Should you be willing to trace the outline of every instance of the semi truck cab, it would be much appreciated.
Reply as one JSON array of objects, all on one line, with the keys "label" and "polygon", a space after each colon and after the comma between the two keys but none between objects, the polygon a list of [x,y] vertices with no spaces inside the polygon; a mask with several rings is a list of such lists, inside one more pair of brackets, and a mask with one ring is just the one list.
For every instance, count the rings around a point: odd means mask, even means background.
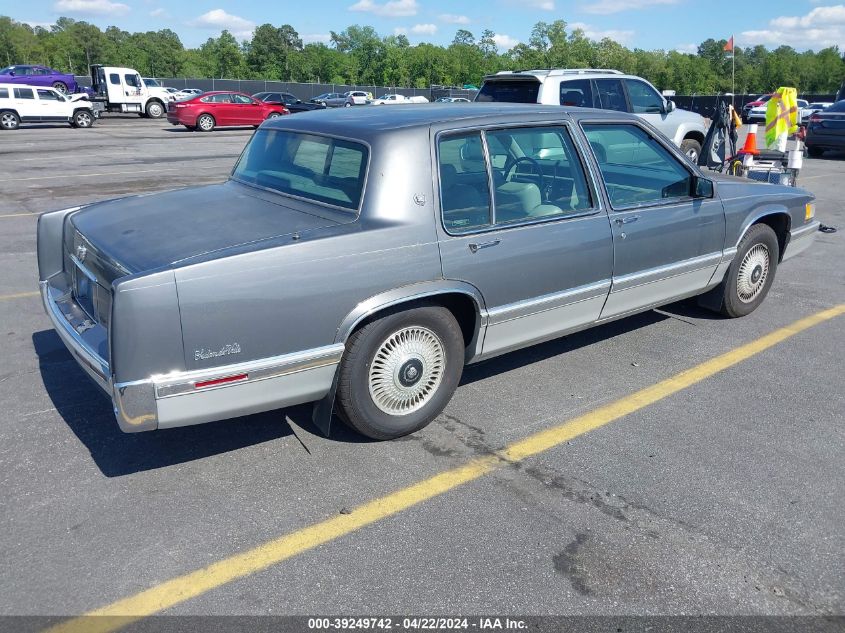
[{"label": "semi truck cab", "polygon": [[95,94],[92,100],[102,104],[102,109],[108,112],[133,113],[152,118],[159,118],[165,116],[167,108],[166,104],[174,98],[163,88],[150,87],[145,84],[137,70],[129,68],[115,67],[110,67],[97,64],[90,67],[92,83],[92,88]]}]

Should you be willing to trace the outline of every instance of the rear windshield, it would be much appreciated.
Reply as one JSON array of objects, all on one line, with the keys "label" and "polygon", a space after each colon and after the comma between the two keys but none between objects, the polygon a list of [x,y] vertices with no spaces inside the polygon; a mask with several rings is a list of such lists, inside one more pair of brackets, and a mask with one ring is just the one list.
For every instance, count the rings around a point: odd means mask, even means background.
[{"label": "rear windshield", "polygon": [[281,130],[263,129],[257,131],[245,149],[233,172],[233,179],[283,193],[355,211],[360,207],[369,151],[364,145],[346,140]]},{"label": "rear windshield", "polygon": [[485,81],[482,86],[476,98],[476,102],[499,102],[522,103],[537,103],[537,99],[540,85],[539,81],[533,80],[519,80]]},{"label": "rear windshield", "polygon": [[845,112],[845,100],[840,100],[842,101],[837,102],[833,105],[827,108],[826,108],[825,112]]}]

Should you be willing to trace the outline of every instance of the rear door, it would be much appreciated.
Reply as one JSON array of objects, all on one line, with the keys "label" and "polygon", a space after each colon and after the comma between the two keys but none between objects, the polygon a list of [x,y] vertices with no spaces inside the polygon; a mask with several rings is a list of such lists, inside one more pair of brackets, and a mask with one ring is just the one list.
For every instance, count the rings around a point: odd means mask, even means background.
[{"label": "rear door", "polygon": [[636,158],[628,161],[598,161],[610,205],[609,216],[613,233],[614,256],[613,285],[601,318],[615,317],[693,293],[706,287],[722,257],[725,241],[725,220],[722,204],[718,197],[694,198],[692,190],[694,171],[655,135],[634,122],[602,123],[583,122],[582,126],[592,146],[600,146],[608,136],[620,140],[626,137],[638,147]]},{"label": "rear door", "polygon": [[554,337],[566,331],[597,319],[609,290],[612,267],[612,241],[608,218],[592,185],[569,124],[533,125],[438,133],[435,159],[439,182],[440,219],[438,228],[443,272],[445,278],[464,281],[478,288],[485,299],[489,320],[483,344],[483,355],[493,355]]},{"label": "rear door", "polygon": [[35,93],[35,89],[27,86],[17,86],[13,88],[13,101],[18,114],[22,121],[39,121],[41,114]]}]

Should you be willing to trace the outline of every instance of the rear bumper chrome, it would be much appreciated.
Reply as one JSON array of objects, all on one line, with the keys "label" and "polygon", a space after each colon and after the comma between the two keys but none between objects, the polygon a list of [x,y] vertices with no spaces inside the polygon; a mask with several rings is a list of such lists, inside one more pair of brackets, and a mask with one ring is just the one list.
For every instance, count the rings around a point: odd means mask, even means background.
[{"label": "rear bumper chrome", "polygon": [[[82,368],[112,399],[115,417],[123,432],[136,432],[196,424],[256,413],[318,400],[330,390],[344,348],[342,343],[285,355],[193,371],[172,372],[130,382],[115,382],[111,368],[104,356],[108,354],[108,335],[101,326],[76,325],[73,317],[76,309],[69,288],[41,281],[41,294],[45,309],[58,335]],[[201,385],[233,376],[244,376],[236,382],[216,384],[206,387]]]}]

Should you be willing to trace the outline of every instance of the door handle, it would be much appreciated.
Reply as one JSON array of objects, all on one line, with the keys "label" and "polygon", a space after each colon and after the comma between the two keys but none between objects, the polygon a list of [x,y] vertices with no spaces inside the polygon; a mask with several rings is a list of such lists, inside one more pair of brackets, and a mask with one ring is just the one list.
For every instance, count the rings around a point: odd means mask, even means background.
[{"label": "door handle", "polygon": [[501,243],[501,239],[496,239],[491,241],[478,244],[474,243],[469,243],[468,246],[469,249],[474,255],[478,250],[495,246]]},{"label": "door handle", "polygon": [[631,223],[636,221],[641,217],[636,215],[630,215],[632,216],[627,216],[620,218],[616,218],[615,221],[618,225],[622,225]]}]

